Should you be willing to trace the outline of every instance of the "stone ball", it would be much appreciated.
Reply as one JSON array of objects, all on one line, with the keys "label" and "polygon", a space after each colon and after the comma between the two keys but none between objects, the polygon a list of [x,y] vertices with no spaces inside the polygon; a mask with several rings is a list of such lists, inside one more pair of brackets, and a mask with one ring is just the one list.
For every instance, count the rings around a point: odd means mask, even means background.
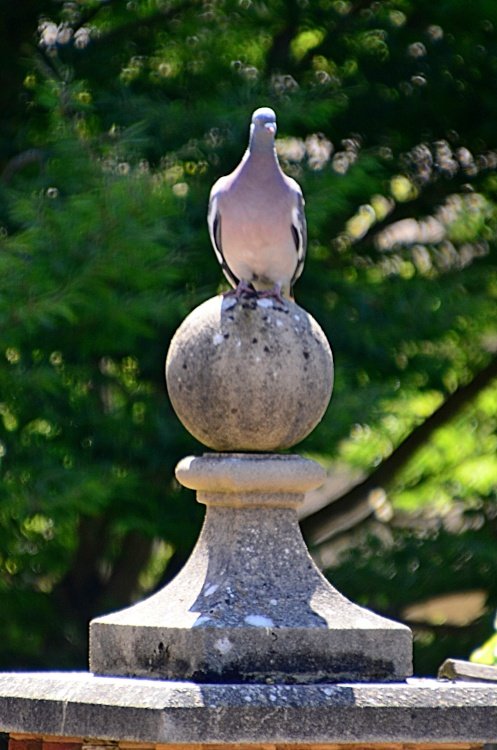
[{"label": "stone ball", "polygon": [[270,298],[244,297],[238,300],[220,295],[206,301],[189,314],[173,337],[166,360],[166,383],[171,403],[179,419],[195,438],[216,451],[273,451],[289,448],[305,438],[321,420],[331,397],[333,382],[333,361],[330,346],[321,328],[307,312],[290,300],[280,303]]}]

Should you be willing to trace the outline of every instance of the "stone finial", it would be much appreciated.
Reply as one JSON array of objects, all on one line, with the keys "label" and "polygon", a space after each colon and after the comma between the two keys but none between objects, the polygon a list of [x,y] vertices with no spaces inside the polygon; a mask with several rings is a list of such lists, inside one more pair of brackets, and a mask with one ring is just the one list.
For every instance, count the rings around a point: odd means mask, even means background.
[{"label": "stone finial", "polygon": [[169,395],[177,415],[187,429],[206,446],[219,451],[273,451],[285,449],[303,440],[321,420],[331,397],[333,378],[333,360],[329,344],[321,328],[307,312],[290,300],[283,305],[271,300],[243,297],[241,301],[217,296],[199,306],[185,319],[172,340],[166,363],[166,378]]},{"label": "stone finial", "polygon": [[208,454],[181,460],[175,473],[181,483],[198,491],[197,499],[207,505],[204,525],[195,549],[185,567],[169,585],[146,600],[124,610],[93,620],[91,625],[90,666],[95,673],[212,682],[265,683],[305,683],[402,679],[411,672],[411,635],[409,629],[353,604],[330,585],[314,564],[303,541],[297,521],[296,506],[302,502],[306,491],[321,484],[326,473],[316,462],[293,455],[247,454]]},{"label": "stone finial", "polygon": [[207,682],[269,683],[300,683],[402,679],[411,673],[411,634],[409,629],[355,605],[333,588],[313,563],[300,533],[296,511],[307,491],[322,485],[326,472],[315,462],[298,456],[267,453],[289,447],[304,438],[322,418],[332,393],[333,361],[327,338],[312,317],[294,303],[242,295],[237,299],[217,297],[202,304],[187,317],[173,338],[165,365],[169,396],[178,416],[190,432],[209,447],[221,452],[183,459],[176,468],[176,477],[184,486],[197,490],[197,500],[207,506],[203,529],[190,559],[172,582],[146,600],[124,610],[93,620],[90,627],[90,669],[99,674],[126,675]]}]

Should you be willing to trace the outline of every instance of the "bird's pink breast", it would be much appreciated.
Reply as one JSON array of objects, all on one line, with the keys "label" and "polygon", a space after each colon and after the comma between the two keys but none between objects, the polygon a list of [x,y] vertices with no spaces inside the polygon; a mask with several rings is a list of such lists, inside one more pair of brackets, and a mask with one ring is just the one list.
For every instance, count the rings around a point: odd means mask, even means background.
[{"label": "bird's pink breast", "polygon": [[288,284],[294,273],[297,261],[295,246],[292,235],[288,209],[280,205],[255,200],[252,204],[236,200],[235,196],[231,196],[233,209],[228,205],[222,210],[223,220],[221,230],[223,253],[226,261],[237,277],[250,281],[257,277],[262,281],[269,284],[279,283]]}]

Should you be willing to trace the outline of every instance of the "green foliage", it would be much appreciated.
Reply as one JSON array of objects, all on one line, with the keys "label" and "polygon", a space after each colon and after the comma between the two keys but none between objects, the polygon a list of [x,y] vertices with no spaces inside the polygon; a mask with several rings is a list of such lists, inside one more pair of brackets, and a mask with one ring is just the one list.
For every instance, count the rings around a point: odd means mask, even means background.
[{"label": "green foliage", "polygon": [[482,646],[471,653],[471,661],[482,664],[493,666],[497,663],[497,634],[494,633]]},{"label": "green foliage", "polygon": [[[394,453],[400,444],[494,361],[497,325],[495,247],[497,180],[496,118],[497,6],[489,0],[468,3],[395,0],[351,3],[346,0],[193,3],[186,0],[81,0],[77,3],[29,0],[5,5],[0,56],[7,84],[0,92],[5,123],[0,136],[0,466],[0,603],[3,613],[0,659],[4,665],[82,666],[86,657],[86,621],[97,613],[123,605],[172,575],[186,558],[198,531],[202,511],[172,480],[174,463],[188,452],[201,450],[179,425],[164,394],[162,364],[171,335],[188,310],[223,286],[220,272],[209,246],[205,217],[209,186],[237,163],[246,142],[249,114],[266,103],[278,110],[280,160],[305,188],[310,247],[304,275],[297,286],[297,300],[314,314],[329,335],[336,356],[336,388],[329,414],[301,448],[330,464],[337,459],[368,473]],[[489,611],[497,605],[490,553],[495,540],[496,388],[488,382],[393,476],[387,491],[394,519],[383,523],[383,536],[363,534],[358,547],[337,555],[331,577],[351,597],[402,618],[408,604],[443,593],[485,589]],[[419,629],[419,669],[432,672],[444,656],[466,656],[491,633],[490,615],[468,628]]]},{"label": "green foliage", "polygon": [[[471,529],[471,510],[456,534],[426,522],[417,528],[393,529],[388,539],[375,534],[358,541],[343,563],[333,568],[332,582],[344,593],[359,603],[396,619],[405,620],[410,604],[425,602],[455,593],[460,595],[459,608],[464,616],[464,593],[482,588],[487,594],[489,607],[497,607],[497,591],[495,583],[495,536],[489,529],[476,531]],[[425,615],[424,621],[410,620],[409,624],[413,626],[416,674],[429,676],[449,654],[455,658],[468,658],[474,644],[482,641],[492,625],[492,618],[486,614],[471,622],[456,626],[442,617],[438,619]]]}]

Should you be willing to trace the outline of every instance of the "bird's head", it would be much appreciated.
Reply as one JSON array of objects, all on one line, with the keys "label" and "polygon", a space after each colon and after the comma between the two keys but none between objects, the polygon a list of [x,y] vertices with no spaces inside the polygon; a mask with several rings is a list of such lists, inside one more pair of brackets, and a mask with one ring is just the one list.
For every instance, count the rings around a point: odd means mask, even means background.
[{"label": "bird's head", "polygon": [[268,107],[261,107],[254,111],[251,122],[251,141],[262,143],[266,142],[273,143],[277,131],[276,116],[275,111]]}]

